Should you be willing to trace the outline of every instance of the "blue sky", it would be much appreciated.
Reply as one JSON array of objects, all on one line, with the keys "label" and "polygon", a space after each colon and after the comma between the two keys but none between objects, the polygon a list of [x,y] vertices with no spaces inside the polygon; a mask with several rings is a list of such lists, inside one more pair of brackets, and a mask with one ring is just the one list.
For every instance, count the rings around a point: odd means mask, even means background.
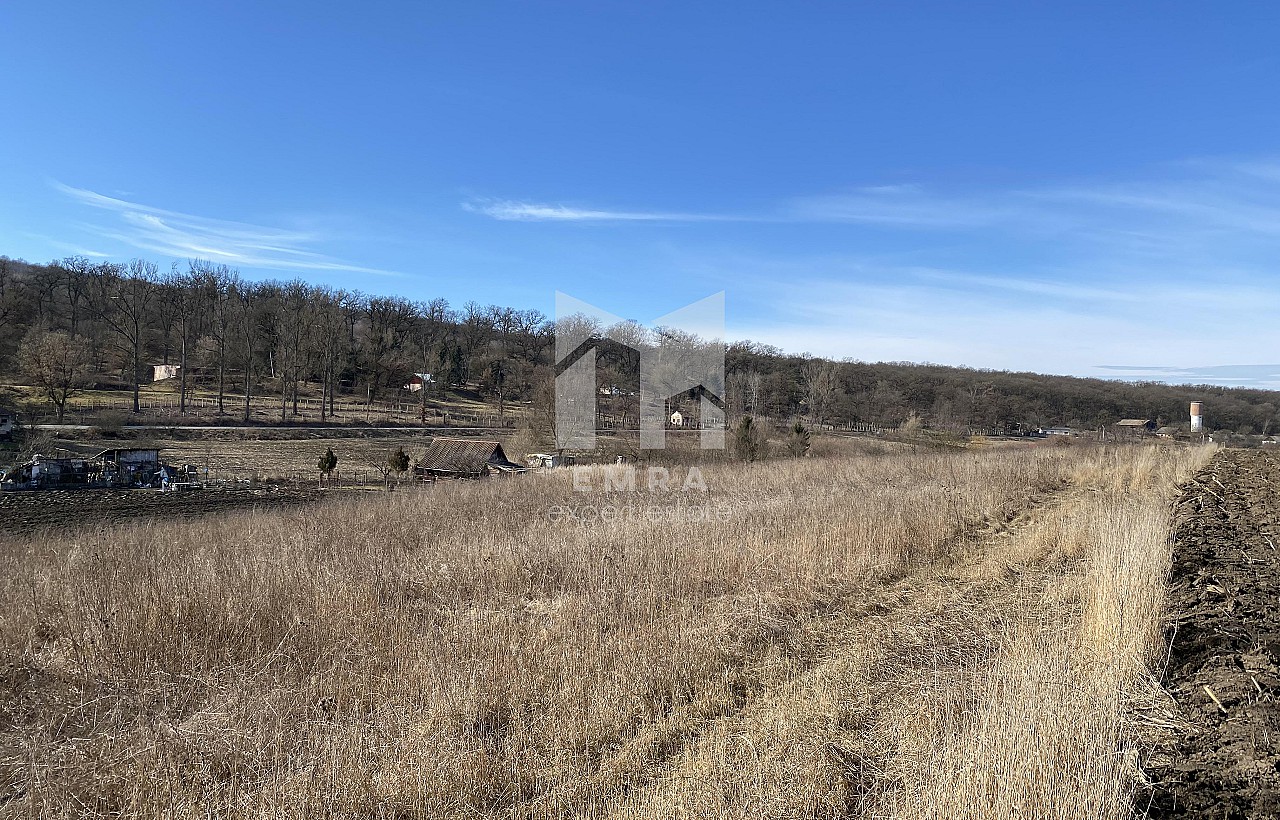
[{"label": "blue sky", "polygon": [[1280,63],[1274,44],[1280,8],[1268,5],[1027,3],[794,3],[42,2],[11,0],[1,5],[0,253],[39,262],[66,256],[226,261],[251,277],[295,278],[378,293],[535,307],[550,313],[557,288],[629,319],[647,320],[724,289],[729,335],[838,358],[916,361],[1085,375],[1280,387],[1277,263],[1280,259]]}]

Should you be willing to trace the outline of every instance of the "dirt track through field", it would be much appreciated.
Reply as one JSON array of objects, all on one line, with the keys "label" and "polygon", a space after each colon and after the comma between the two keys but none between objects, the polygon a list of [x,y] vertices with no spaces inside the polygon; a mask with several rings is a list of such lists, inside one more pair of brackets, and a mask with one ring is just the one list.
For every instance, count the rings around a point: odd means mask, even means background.
[{"label": "dirt track through field", "polygon": [[[749,694],[738,707],[711,718],[696,736],[682,739],[665,753],[665,773],[635,790],[609,818],[668,816],[743,816],[723,809],[721,793],[753,793],[761,783],[814,782],[839,783],[824,793],[790,796],[799,817],[896,817],[903,781],[918,775],[915,750],[904,749],[904,726],[917,726],[941,701],[954,702],[958,711],[970,711],[1004,641],[1033,624],[1051,620],[1044,603],[1046,584],[1062,570],[1041,565],[1042,555],[1015,567],[989,556],[1015,554],[1007,548],[1080,495],[1071,487],[1062,486],[1028,495],[1001,519],[959,534],[948,550],[949,558],[889,583],[868,583],[861,606],[833,606],[832,617],[816,619],[803,639],[805,663],[762,676],[760,690]],[[762,801],[757,807],[761,815],[776,816],[778,806]],[[564,810],[566,805],[553,799],[535,808]],[[656,741],[642,735],[631,745],[643,747]],[[637,748],[623,747],[618,759],[638,754]]]},{"label": "dirt track through field", "polygon": [[1176,536],[1170,602],[1175,632],[1165,683],[1190,727],[1170,753],[1172,762],[1161,772],[1152,817],[1264,818],[1280,816],[1280,506],[1280,458],[1268,452],[1237,450],[1222,452],[1193,480],[1175,506]]}]

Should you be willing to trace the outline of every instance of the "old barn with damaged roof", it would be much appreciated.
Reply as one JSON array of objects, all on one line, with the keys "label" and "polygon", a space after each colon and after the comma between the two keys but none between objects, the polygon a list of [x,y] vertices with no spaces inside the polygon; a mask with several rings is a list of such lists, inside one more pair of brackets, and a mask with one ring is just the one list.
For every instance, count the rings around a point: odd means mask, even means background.
[{"label": "old barn with damaged roof", "polygon": [[509,460],[500,443],[496,441],[449,438],[434,438],[414,467],[415,476],[422,480],[468,478],[473,479],[492,475],[523,472],[526,468]]}]

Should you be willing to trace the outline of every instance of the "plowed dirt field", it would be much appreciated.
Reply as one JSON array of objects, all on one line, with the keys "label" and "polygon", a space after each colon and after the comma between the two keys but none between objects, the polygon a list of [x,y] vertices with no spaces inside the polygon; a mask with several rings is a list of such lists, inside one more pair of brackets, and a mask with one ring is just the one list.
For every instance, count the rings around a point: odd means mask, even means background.
[{"label": "plowed dirt field", "polygon": [[1165,683],[1190,726],[1170,755],[1170,766],[1156,773],[1158,790],[1151,817],[1280,818],[1280,455],[1265,451],[1227,450],[1219,453],[1188,487],[1175,506],[1175,550],[1170,599],[1174,634]]},{"label": "plowed dirt field", "polygon": [[154,490],[79,490],[0,493],[0,540],[9,535],[20,535],[46,528],[60,529],[99,526],[131,519],[196,517],[219,511],[257,506],[297,504],[311,500],[317,495],[314,491],[267,487],[238,489],[209,489],[180,493],[164,493]]}]

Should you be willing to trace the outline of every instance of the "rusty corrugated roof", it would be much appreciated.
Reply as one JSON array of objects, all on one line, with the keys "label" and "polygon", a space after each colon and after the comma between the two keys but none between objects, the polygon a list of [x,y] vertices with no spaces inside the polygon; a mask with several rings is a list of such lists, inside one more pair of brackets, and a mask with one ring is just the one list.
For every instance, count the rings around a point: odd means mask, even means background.
[{"label": "rusty corrugated roof", "polygon": [[91,459],[106,460],[118,460],[122,454],[137,453],[154,453],[158,456],[160,449],[153,447],[144,447],[140,448],[113,448],[101,451],[95,455],[90,457]]},{"label": "rusty corrugated roof", "polygon": [[503,466],[518,466],[508,460],[500,443],[495,441],[443,438],[435,438],[430,443],[421,457],[417,460],[417,466],[421,469],[475,474],[482,472],[486,465]]}]

